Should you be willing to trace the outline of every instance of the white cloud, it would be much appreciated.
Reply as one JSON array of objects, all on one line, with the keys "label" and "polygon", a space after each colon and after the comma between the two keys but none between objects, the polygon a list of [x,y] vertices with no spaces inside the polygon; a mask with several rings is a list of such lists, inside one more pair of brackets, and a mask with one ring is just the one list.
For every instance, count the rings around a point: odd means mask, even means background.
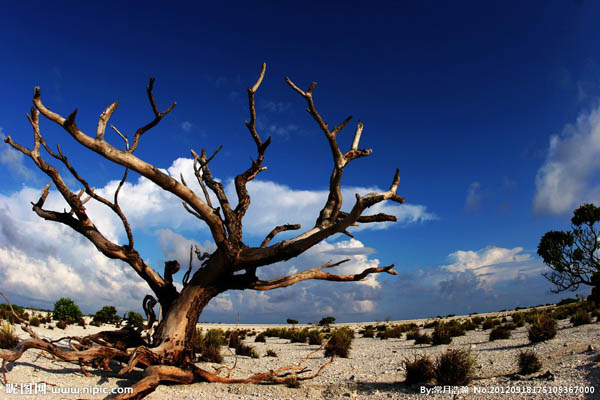
[{"label": "white cloud", "polygon": [[[140,309],[141,301],[150,291],[145,282],[125,263],[107,259],[82,236],[62,225],[42,220],[31,209],[30,202],[39,199],[41,188],[24,187],[20,191],[7,195],[0,195],[0,281],[6,291],[42,301],[51,302],[62,296],[70,296],[91,313],[106,304],[113,304],[121,310]],[[207,310],[221,313],[240,311],[250,315],[256,312],[272,313],[291,312],[301,307],[306,318],[313,318],[317,314],[347,314],[366,313],[376,308],[381,285],[379,276],[372,275],[366,281],[358,283],[304,282],[293,287],[266,293],[249,292],[240,293],[244,301],[238,301],[236,296],[218,296]],[[186,212],[177,198],[141,177],[137,181],[126,182],[121,191],[119,202],[133,229],[154,232],[157,246],[166,259],[177,259],[182,266],[178,281],[189,261],[189,246],[198,242],[185,237],[181,230],[198,230],[208,238],[207,226]],[[244,223],[245,233],[258,243],[274,226],[286,223],[302,223],[304,229],[310,229],[327,196],[327,191],[304,191],[267,181],[253,181],[247,186],[253,200]],[[366,268],[380,266],[380,261],[372,256],[373,250],[356,239],[334,242],[321,242],[303,254],[287,262],[261,268],[258,274],[265,279],[288,274],[347,258],[351,261],[331,270],[340,274],[357,274]],[[92,200],[84,205],[98,229],[110,240],[123,244],[126,238],[121,222],[109,208]],[[436,218],[421,205],[378,204],[370,208],[366,214],[384,212],[396,215],[402,225]],[[192,159],[179,158],[165,171],[177,178],[182,172],[188,185],[200,194],[200,189],[193,174]],[[69,209],[61,196],[52,187],[44,208],[55,210]],[[350,210],[356,192],[363,194],[380,190],[374,187],[352,187],[342,189],[349,204],[344,208]],[[111,200],[118,184],[116,180],[95,191]],[[224,186],[234,204],[237,197],[231,180]],[[366,224],[358,229],[374,229],[390,226],[386,224]],[[214,251],[215,247],[212,242],[199,243],[203,251]]]},{"label": "white cloud", "polygon": [[485,286],[489,287],[501,281],[512,280],[519,276],[537,274],[544,268],[537,265],[533,267],[529,265],[533,260],[530,254],[523,253],[523,247],[516,247],[512,249],[501,248],[494,246],[489,246],[477,251],[465,251],[459,250],[449,255],[450,264],[439,267],[453,273],[471,272],[480,279]]},{"label": "white cloud", "polygon": [[209,304],[207,305],[206,310],[211,311],[222,312],[233,311],[233,304],[231,299],[231,295],[228,293],[222,293],[211,300]]},{"label": "white cloud", "polygon": [[0,164],[6,165],[9,170],[11,170],[20,177],[28,181],[35,180],[36,176],[33,170],[25,166],[24,161],[24,155],[20,152],[14,149],[4,142],[7,136],[0,126]]},{"label": "white cloud", "polygon": [[[36,199],[41,192],[29,188],[25,188],[9,196],[0,196],[0,280],[3,290],[33,299],[50,305],[60,297],[72,297],[85,311],[94,312],[102,305],[112,304],[122,311],[141,308],[141,299],[151,291],[129,266],[119,261],[111,260],[100,254],[94,246],[78,234],[65,226],[40,219],[31,209],[29,201]],[[56,193],[52,193],[47,200],[48,204],[57,203]]]},{"label": "white cloud", "polygon": [[[303,229],[313,226],[319,211],[327,201],[328,191],[324,190],[295,190],[287,186],[268,181],[255,180],[246,185],[253,200],[244,220],[245,233],[266,235],[275,226],[285,224],[301,224]],[[364,215],[383,213],[394,215],[399,220],[394,224],[406,224],[428,221],[438,218],[433,214],[426,211],[426,207],[422,205],[406,204],[399,205],[388,202],[383,202],[375,205],[365,211]],[[375,187],[344,187],[341,192],[345,201],[342,209],[349,212],[354,204],[355,193],[364,194],[383,190]],[[354,230],[371,229],[386,229],[395,223],[371,223],[369,224],[361,224]],[[226,191],[230,199],[235,198],[235,186],[230,180],[226,187]]]},{"label": "white cloud", "polygon": [[600,106],[590,112],[579,115],[575,124],[567,124],[560,136],[556,135],[551,137],[549,150],[545,161],[538,171],[536,177],[536,191],[533,202],[533,212],[540,215],[557,215],[570,212],[575,208],[585,202],[600,203],[600,187],[594,178],[600,170]]}]

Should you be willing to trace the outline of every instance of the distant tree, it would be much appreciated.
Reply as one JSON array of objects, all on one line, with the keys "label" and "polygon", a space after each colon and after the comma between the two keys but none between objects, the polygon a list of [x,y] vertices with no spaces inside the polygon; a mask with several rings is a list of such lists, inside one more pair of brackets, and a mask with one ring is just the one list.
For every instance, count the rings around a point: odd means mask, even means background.
[{"label": "distant tree", "polygon": [[119,318],[117,315],[117,309],[113,306],[107,305],[100,310],[95,313],[93,320],[98,322],[105,323],[115,323]]},{"label": "distant tree", "polygon": [[62,320],[66,322],[71,323],[75,322],[82,318],[82,314],[77,304],[70,298],[61,298],[54,304],[53,315],[54,320]]},{"label": "distant tree", "polygon": [[143,326],[144,319],[143,319],[142,315],[134,311],[129,311],[127,315],[127,323],[132,326],[137,327],[139,328]]},{"label": "distant tree", "polygon": [[600,221],[600,208],[592,204],[584,204],[575,210],[571,222],[572,229],[568,231],[550,231],[543,235],[538,246],[537,253],[550,268],[551,272],[542,274],[556,286],[551,290],[555,293],[567,290],[576,291],[581,284],[593,287],[589,299],[600,305],[600,256],[599,252],[600,246],[596,224]]},{"label": "distant tree", "polygon": [[293,319],[289,318],[285,321],[289,324],[298,324],[298,320]]},{"label": "distant tree", "polygon": [[326,326],[334,323],[336,319],[337,318],[329,316],[323,318],[319,321],[319,325],[322,326]]}]

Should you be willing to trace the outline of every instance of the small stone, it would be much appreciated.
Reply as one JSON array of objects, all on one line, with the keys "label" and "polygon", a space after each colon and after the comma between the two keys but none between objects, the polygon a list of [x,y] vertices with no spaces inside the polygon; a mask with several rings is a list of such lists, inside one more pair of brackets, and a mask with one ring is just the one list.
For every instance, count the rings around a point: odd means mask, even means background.
[{"label": "small stone", "polygon": [[589,352],[593,352],[597,349],[594,346],[590,344],[591,345],[588,345],[587,351]]}]

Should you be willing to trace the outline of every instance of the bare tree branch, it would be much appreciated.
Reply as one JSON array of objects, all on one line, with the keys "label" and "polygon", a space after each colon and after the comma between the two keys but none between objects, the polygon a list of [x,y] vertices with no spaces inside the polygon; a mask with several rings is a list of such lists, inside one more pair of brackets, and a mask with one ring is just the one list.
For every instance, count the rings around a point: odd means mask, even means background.
[{"label": "bare tree branch", "polygon": [[131,147],[127,151],[131,153],[134,152],[138,145],[141,135],[158,124],[162,118],[172,110],[175,106],[177,102],[173,102],[169,108],[162,112],[159,112],[154,99],[153,93],[153,89],[155,78],[151,77],[149,81],[149,85],[147,87],[147,92],[148,98],[151,104],[155,117],[152,121],[137,130],[134,135],[134,139]]},{"label": "bare tree branch", "polygon": [[313,279],[318,280],[337,281],[342,282],[361,281],[366,279],[369,274],[380,273],[384,272],[393,275],[397,275],[397,271],[393,270],[394,264],[383,267],[376,267],[368,268],[357,274],[345,275],[340,275],[323,272],[324,269],[336,267],[346,262],[350,261],[350,259],[345,259],[335,263],[329,262],[323,265],[288,276],[284,276],[269,280],[252,279],[249,275],[236,275],[237,280],[233,280],[234,285],[231,289],[249,289],[265,291],[290,286],[303,281]]},{"label": "bare tree branch", "polygon": [[287,225],[283,225],[275,227],[267,236],[263,241],[260,246],[261,248],[265,248],[274,237],[276,235],[281,232],[291,230],[297,230],[301,228],[301,224],[285,224]]},{"label": "bare tree branch", "polygon": [[[163,189],[172,193],[184,201],[197,213],[202,216],[209,227],[218,247],[228,254],[233,254],[227,240],[227,236],[220,217],[190,189],[173,178],[162,172],[153,165],[146,162],[131,154],[137,145],[133,145],[126,151],[121,151],[103,140],[97,140],[87,135],[78,128],[75,122],[76,111],[66,118],[50,110],[42,103],[40,88],[35,87],[33,101],[36,108],[48,119],[62,126],[74,139],[87,148],[101,155],[109,160],[124,166],[139,173]],[[156,120],[137,131],[134,140],[139,141],[139,136],[158,123],[162,117],[174,107],[174,102],[171,107],[157,116],[155,111]],[[153,104],[152,85],[148,85],[149,101]]]}]

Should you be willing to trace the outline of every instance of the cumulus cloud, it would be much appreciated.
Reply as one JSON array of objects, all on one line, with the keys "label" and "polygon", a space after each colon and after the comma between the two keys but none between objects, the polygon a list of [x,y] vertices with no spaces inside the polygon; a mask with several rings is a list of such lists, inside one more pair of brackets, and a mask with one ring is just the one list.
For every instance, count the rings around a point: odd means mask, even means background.
[{"label": "cumulus cloud", "polygon": [[550,146],[544,163],[537,172],[535,181],[536,191],[533,202],[533,210],[536,215],[558,215],[569,212],[583,203],[588,202],[600,203],[600,186],[594,178],[600,169],[600,106],[590,112],[579,115],[576,122],[565,126],[561,135],[553,135],[550,139]]},{"label": "cumulus cloud", "polygon": [[[122,311],[131,309],[140,310],[142,297],[150,291],[147,286],[130,267],[119,261],[107,259],[90,243],[72,230],[59,224],[43,220],[31,211],[29,201],[39,197],[40,191],[29,188],[25,188],[9,196],[0,195],[0,218],[2,225],[0,232],[0,280],[4,291],[34,300],[39,304],[44,304],[49,308],[59,297],[71,297],[87,312],[93,312],[105,304],[112,304]],[[46,203],[56,205],[60,203],[55,192],[51,193]]]},{"label": "cumulus cloud", "polygon": [[470,271],[484,283],[488,288],[500,281],[515,279],[518,275],[539,273],[544,269],[537,266],[532,267],[527,264],[533,260],[531,255],[523,252],[523,247],[516,247],[512,249],[500,248],[492,245],[477,251],[464,251],[460,250],[450,254],[448,258],[452,263],[440,267],[450,272],[459,273]]},{"label": "cumulus cloud", "polygon": [[[295,190],[287,186],[273,182],[256,180],[249,183],[247,187],[252,199],[252,203],[244,220],[244,227],[249,233],[262,235],[266,234],[275,226],[288,223],[293,224],[300,223],[304,229],[313,226],[319,211],[325,203],[328,195],[328,190]],[[364,215],[383,213],[397,216],[398,222],[392,223],[360,224],[355,230],[370,229],[385,229],[396,224],[405,224],[429,221],[437,218],[434,214],[427,211],[426,207],[422,205],[406,204],[399,205],[388,202],[383,202],[375,205],[366,210]],[[349,211],[352,207],[355,193],[363,195],[372,192],[383,191],[376,187],[344,187],[341,194],[345,200],[342,210]],[[235,198],[235,186],[231,180],[226,187],[226,191],[231,198]]]},{"label": "cumulus cloud", "polygon": [[[31,209],[30,202],[39,199],[41,188],[25,187],[15,193],[0,196],[0,280],[5,291],[50,304],[62,296],[73,297],[87,312],[93,312],[103,305],[112,304],[123,310],[140,309],[141,299],[151,291],[127,264],[105,258],[82,236],[62,225],[42,220]],[[273,313],[291,312],[301,307],[306,319],[335,311],[336,315],[355,315],[376,309],[381,289],[381,277],[372,275],[366,280],[358,283],[304,282],[291,288],[265,293],[237,293],[243,297],[222,295],[212,301],[208,311],[222,315],[233,312],[254,313],[253,304],[267,321]],[[212,241],[197,242],[197,237],[209,238],[208,230],[202,221],[197,221],[185,211],[176,197],[142,178],[124,184],[118,201],[135,232],[146,231],[144,241],[155,240],[150,246],[156,247],[166,259],[177,259],[183,267],[189,262],[189,246],[198,243],[203,251],[215,251]],[[286,223],[302,223],[304,229],[310,228],[327,197],[327,191],[301,191],[269,181],[253,181],[247,186],[253,200],[244,223],[245,234],[258,243],[274,226]],[[374,251],[356,239],[321,242],[299,257],[259,269],[259,277],[268,279],[347,258],[351,260],[331,271],[341,274],[355,274],[367,268],[380,266],[380,261],[372,256]],[[92,200],[85,205],[88,213],[100,231],[111,241],[122,243],[126,236],[121,222],[107,207]],[[369,209],[368,213],[384,212],[396,215],[403,225],[436,218],[421,205],[378,204]],[[202,193],[193,174],[192,159],[178,158],[165,172],[177,178],[182,173],[190,188]],[[61,210],[68,207],[57,191],[51,189],[45,204],[46,209]],[[343,189],[343,195],[350,201],[345,210],[351,209],[354,192],[363,194],[380,190],[374,187],[351,187]],[[115,179],[95,191],[102,196],[112,198],[118,183]],[[237,199],[233,183],[230,179],[224,186],[233,203]],[[390,225],[386,224],[366,224],[358,229],[380,229]],[[185,234],[195,231],[195,240]],[[180,282],[183,269],[174,279]]]},{"label": "cumulus cloud", "polygon": [[551,285],[541,274],[546,268],[538,257],[525,251],[522,247],[508,248],[488,246],[478,250],[458,250],[448,255],[448,264],[418,268],[415,272],[408,273],[393,283],[397,289],[395,300],[398,304],[410,304],[403,311],[406,317],[417,317],[476,312],[485,312],[558,301],[562,296],[550,293]]}]

